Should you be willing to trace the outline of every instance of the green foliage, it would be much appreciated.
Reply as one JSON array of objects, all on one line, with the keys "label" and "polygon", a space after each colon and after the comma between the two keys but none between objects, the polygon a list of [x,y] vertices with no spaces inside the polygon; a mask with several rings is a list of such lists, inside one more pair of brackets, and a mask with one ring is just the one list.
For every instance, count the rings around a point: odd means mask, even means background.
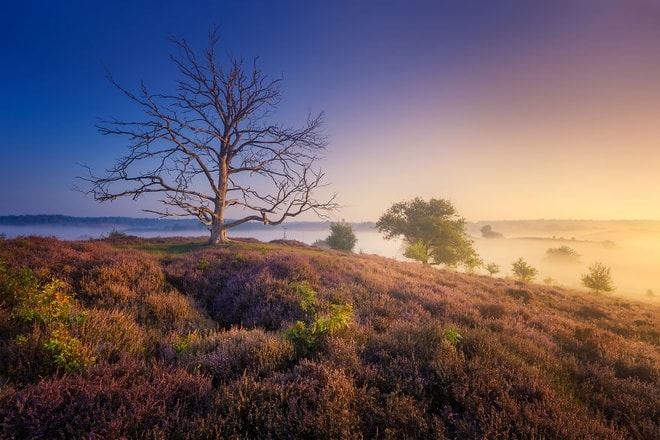
[{"label": "green foliage", "polygon": [[376,224],[377,229],[388,239],[401,237],[407,245],[405,253],[407,257],[415,259],[425,264],[444,264],[451,267],[477,257],[465,230],[465,220],[459,216],[450,201],[442,199],[432,199],[427,202],[418,197],[410,201],[395,203],[381,216]]},{"label": "green foliage", "polygon": [[0,305],[11,308],[21,303],[24,298],[30,296],[38,290],[38,282],[32,270],[26,267],[18,269],[13,269],[8,266],[6,261],[0,259]]},{"label": "green foliage", "polygon": [[296,321],[296,323],[286,329],[285,334],[286,337],[297,346],[302,346],[310,349],[316,346],[317,342],[318,335],[313,335],[310,327],[302,321]]},{"label": "green foliage", "polygon": [[483,267],[484,263],[483,260],[476,255],[472,255],[462,262],[466,274],[476,274],[478,268]]},{"label": "green foliage", "polygon": [[296,282],[298,281],[290,283],[290,287],[301,297],[300,304],[301,308],[306,314],[313,315],[316,311],[316,302],[317,300],[316,295],[316,291],[306,282]]},{"label": "green foliage", "polygon": [[454,346],[456,346],[461,343],[463,339],[462,335],[457,332],[454,328],[451,327],[444,330],[443,334],[445,341]]},{"label": "green foliage", "polygon": [[[267,255],[259,243],[235,242],[231,248],[211,249],[186,255],[152,255],[126,248],[119,250],[105,241],[71,242],[32,238],[1,243],[0,258],[12,263],[0,265],[0,405],[2,438],[42,438],[49,433],[62,438],[429,438],[657,438],[660,427],[656,408],[660,408],[659,339],[660,320],[655,305],[530,284],[522,286],[509,280],[477,278],[371,256],[338,255],[318,249],[269,243]],[[31,306],[9,285],[20,286],[38,297],[54,298],[54,292],[69,295],[69,308]],[[196,269],[202,254],[212,263],[206,271]],[[235,265],[231,257],[240,250],[245,262]],[[81,374],[67,374],[83,370],[96,355],[99,360]],[[130,242],[143,250],[144,242]]]},{"label": "green foliage", "polygon": [[302,321],[297,321],[285,331],[285,335],[295,344],[311,350],[315,349],[324,337],[332,335],[338,331],[347,327],[353,316],[353,308],[352,304],[330,304],[330,314],[315,317],[311,323],[306,323]]},{"label": "green foliage", "polygon": [[67,324],[72,317],[72,296],[65,291],[66,285],[60,280],[54,279],[49,282],[39,289],[28,289],[16,291],[17,303],[13,309],[11,316],[28,322],[35,322],[43,324],[48,328],[53,328],[54,326]]},{"label": "green foliage", "polygon": [[[56,368],[67,373],[73,373],[86,368],[97,360],[81,343],[79,339],[71,335],[70,330],[84,322],[87,317],[86,313],[74,314],[74,298],[67,290],[67,284],[60,280],[54,279],[42,285],[30,269],[26,268],[18,269],[8,269],[4,263],[0,262],[0,290],[6,298],[11,291],[10,303],[11,307],[10,317],[19,322],[36,325],[45,340],[41,347]],[[29,338],[21,333],[15,340],[19,345],[27,343]]]},{"label": "green foliage", "polygon": [[200,258],[197,265],[197,268],[201,270],[205,270],[209,268],[211,264],[209,260],[206,255],[204,255],[200,257]]},{"label": "green foliage", "polygon": [[596,262],[588,268],[589,272],[581,276],[582,284],[596,293],[606,292],[610,292],[615,289],[613,283],[610,272],[610,268],[600,262]]},{"label": "green foliage", "polygon": [[311,334],[326,335],[330,335],[348,326],[353,314],[353,308],[352,304],[330,304],[330,313],[324,316],[320,316],[312,323],[311,330]]},{"label": "green foliage", "polygon": [[538,273],[538,270],[524,261],[522,257],[512,264],[514,276],[518,281],[527,282],[532,282]]},{"label": "green foliage", "polygon": [[302,309],[306,314],[308,318],[308,323],[299,320],[285,331],[285,335],[295,344],[307,350],[312,350],[316,348],[321,339],[338,331],[347,327],[352,319],[353,313],[353,308],[352,304],[329,304],[329,313],[321,315],[317,312],[317,307],[316,293],[307,283],[301,282],[292,283],[292,287],[296,290],[301,297],[300,305]]},{"label": "green foliage", "polygon": [[201,339],[201,335],[198,329],[187,332],[186,335],[182,337],[178,335],[175,337],[175,341],[173,347],[176,353],[180,354],[188,350],[195,343]]},{"label": "green foliage", "polygon": [[429,246],[424,242],[419,240],[406,246],[404,253],[404,257],[412,259],[422,262],[424,264],[428,264],[430,256],[429,254],[430,252]]},{"label": "green foliage", "polygon": [[491,276],[500,272],[500,266],[497,264],[493,262],[486,264],[485,269],[489,274]]},{"label": "green foliage", "polygon": [[96,361],[96,358],[83,346],[78,338],[71,336],[66,328],[62,328],[51,331],[49,340],[43,346],[55,366],[59,369],[67,373],[74,373],[87,368]]},{"label": "green foliage", "polygon": [[350,224],[342,223],[331,223],[330,227],[331,229],[331,234],[327,237],[325,241],[332,249],[346,251],[352,251],[354,248],[357,240],[352,227]]}]

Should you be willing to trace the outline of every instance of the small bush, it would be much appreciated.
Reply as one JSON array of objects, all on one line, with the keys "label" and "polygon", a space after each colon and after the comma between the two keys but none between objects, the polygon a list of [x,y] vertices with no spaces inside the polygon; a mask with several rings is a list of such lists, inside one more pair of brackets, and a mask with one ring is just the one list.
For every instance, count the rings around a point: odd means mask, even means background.
[{"label": "small bush", "polygon": [[310,323],[306,323],[302,321],[298,321],[286,330],[285,335],[295,344],[304,349],[310,350],[314,350],[322,339],[327,336],[332,335],[338,331],[347,327],[353,316],[353,306],[350,304],[339,305],[335,304],[331,304],[329,313],[325,315],[315,315]]},{"label": "small bush", "polygon": [[610,272],[610,268],[599,262],[597,262],[589,267],[589,271],[587,274],[583,274],[581,278],[583,285],[596,293],[606,292],[610,292],[614,290],[614,286],[612,280]]},{"label": "small bush", "polygon": [[[655,305],[555,288],[466,275],[372,256],[339,255],[305,246],[235,242],[222,249],[132,238],[113,241],[61,242],[53,239],[27,238],[0,242],[0,350],[0,437],[5,438],[526,438],[659,438],[660,379],[658,343],[660,323]],[[133,250],[131,246],[158,249],[159,257]],[[288,338],[284,330],[300,320],[301,325]],[[88,354],[97,360],[82,369]]]},{"label": "small bush", "polygon": [[513,269],[514,277],[518,280],[522,282],[532,282],[538,273],[538,270],[530,265],[521,258],[512,264]]},{"label": "small bush", "polygon": [[331,223],[330,227],[331,229],[331,234],[327,237],[325,241],[332,249],[346,251],[351,251],[354,249],[357,239],[350,224],[342,223]]},{"label": "small bush", "polygon": [[179,362],[190,371],[198,370],[203,373],[210,375],[215,384],[226,383],[239,377],[244,374],[248,374],[260,377],[266,377],[280,370],[284,370],[294,361],[294,347],[290,341],[273,332],[265,332],[259,329],[252,330],[233,328],[229,330],[205,334],[197,333],[178,339],[175,348],[179,355]]},{"label": "small bush", "polygon": [[497,264],[492,262],[485,265],[485,270],[490,274],[488,275],[492,276],[500,272],[500,266]]},{"label": "small bush", "polygon": [[55,369],[67,373],[72,373],[86,368],[95,362],[96,358],[70,331],[86,320],[86,313],[76,313],[74,309],[74,300],[65,283],[57,279],[53,279],[45,283],[40,283],[30,270],[25,268],[17,270],[7,269],[4,264],[0,264],[0,291],[4,292],[5,299],[11,295],[8,302],[12,305],[10,317],[24,324],[26,331],[31,327],[30,336],[23,334],[17,336],[16,343],[21,346],[31,340],[40,344],[46,359]]},{"label": "small bush", "polygon": [[51,332],[47,342],[44,343],[44,348],[56,368],[60,369],[66,373],[74,373],[87,368],[96,361],[96,357],[92,355],[91,351],[82,345],[79,339],[73,336],[65,329],[56,329]]}]

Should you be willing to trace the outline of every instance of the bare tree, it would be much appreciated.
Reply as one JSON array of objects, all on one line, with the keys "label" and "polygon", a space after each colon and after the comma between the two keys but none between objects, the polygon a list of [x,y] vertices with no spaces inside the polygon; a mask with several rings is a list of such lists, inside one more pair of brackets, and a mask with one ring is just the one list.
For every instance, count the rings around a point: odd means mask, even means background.
[{"label": "bare tree", "polygon": [[[250,221],[258,221],[268,225],[277,225],[289,218],[311,211],[321,216],[337,207],[334,195],[327,201],[317,201],[312,193],[323,185],[324,172],[314,167],[327,143],[322,131],[323,115],[309,116],[302,128],[290,128],[272,123],[271,117],[281,98],[280,79],[271,79],[258,68],[256,59],[247,67],[242,60],[229,56],[225,65],[218,62],[215,49],[219,39],[215,31],[209,34],[209,47],[200,54],[196,53],[184,39],[170,38],[177,51],[170,57],[180,75],[174,94],[151,93],[143,83],[138,95],[122,87],[108,74],[110,81],[143,110],[147,119],[140,121],[105,120],[98,128],[103,135],[122,135],[129,140],[128,153],[102,176],[97,176],[88,168],[89,175],[83,178],[92,185],[87,191],[99,202],[125,197],[137,198],[144,195],[158,194],[162,209],[144,209],[161,217],[194,216],[210,229],[210,241],[215,244],[227,241],[226,230]],[[238,219],[226,220],[226,212],[231,206],[233,215],[239,212]]]}]

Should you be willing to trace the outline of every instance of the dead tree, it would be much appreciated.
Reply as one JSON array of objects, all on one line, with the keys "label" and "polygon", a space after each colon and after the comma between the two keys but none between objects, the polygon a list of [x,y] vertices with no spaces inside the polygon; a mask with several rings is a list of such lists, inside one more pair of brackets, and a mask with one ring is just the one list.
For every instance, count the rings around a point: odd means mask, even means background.
[{"label": "dead tree", "polygon": [[[209,37],[209,47],[200,54],[196,53],[184,39],[170,38],[177,51],[170,57],[180,75],[174,94],[151,93],[143,83],[139,93],[133,93],[121,86],[108,74],[109,81],[141,108],[146,118],[141,121],[104,120],[98,128],[102,134],[123,136],[128,139],[128,153],[103,175],[98,177],[90,168],[88,176],[83,178],[92,188],[85,190],[98,201],[108,201],[123,197],[137,198],[156,194],[162,208],[143,210],[163,217],[194,216],[209,228],[211,243],[227,242],[226,230],[250,221],[258,221],[268,225],[277,225],[292,217],[311,211],[322,217],[337,206],[332,195],[326,202],[314,198],[314,191],[323,186],[324,173],[315,166],[327,144],[322,128],[323,114],[308,118],[301,128],[291,128],[272,123],[272,114],[281,101],[281,79],[271,79],[258,68],[256,59],[246,67],[242,59],[227,57],[225,63],[218,63],[215,49],[219,40],[215,31]],[[235,218],[228,221],[226,215],[228,208]]]}]

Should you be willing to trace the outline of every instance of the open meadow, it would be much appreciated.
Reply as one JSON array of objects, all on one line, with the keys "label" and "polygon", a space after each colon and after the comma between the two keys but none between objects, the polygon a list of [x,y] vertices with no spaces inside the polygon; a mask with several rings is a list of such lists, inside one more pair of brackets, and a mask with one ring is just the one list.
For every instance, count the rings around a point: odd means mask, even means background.
[{"label": "open meadow", "polygon": [[0,240],[0,438],[566,438],[639,439],[660,438],[660,309],[658,305],[541,284],[526,284],[501,278],[464,274],[381,257],[319,249],[294,241],[271,242],[237,241],[222,247],[209,247],[204,241],[187,238],[150,239],[119,237],[104,240],[72,241],[33,237]]}]

